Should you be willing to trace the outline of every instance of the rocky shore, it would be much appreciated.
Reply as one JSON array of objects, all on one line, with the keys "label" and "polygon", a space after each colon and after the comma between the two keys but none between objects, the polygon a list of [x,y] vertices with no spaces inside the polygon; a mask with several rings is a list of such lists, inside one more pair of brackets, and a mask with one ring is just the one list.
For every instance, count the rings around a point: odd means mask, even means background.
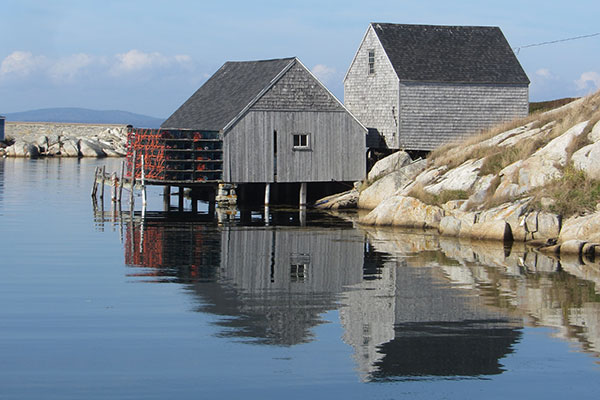
[{"label": "rocky shore", "polygon": [[0,144],[0,156],[15,157],[28,157],[32,158],[43,157],[122,157],[126,155],[126,146],[128,129],[126,125],[99,125],[77,124],[43,123],[17,123],[13,122],[6,125],[6,140]]},{"label": "rocky shore", "polygon": [[359,223],[365,225],[431,229],[444,236],[508,242],[525,242],[543,252],[555,255],[574,254],[592,259],[600,256],[600,156],[600,92],[545,113],[535,114],[523,120],[493,129],[459,144],[449,145],[435,151],[425,160],[412,160],[407,153],[400,151],[379,161],[373,168],[365,181],[357,183],[352,191],[317,201],[316,207],[326,209],[352,208],[356,207],[371,211],[360,218]]}]

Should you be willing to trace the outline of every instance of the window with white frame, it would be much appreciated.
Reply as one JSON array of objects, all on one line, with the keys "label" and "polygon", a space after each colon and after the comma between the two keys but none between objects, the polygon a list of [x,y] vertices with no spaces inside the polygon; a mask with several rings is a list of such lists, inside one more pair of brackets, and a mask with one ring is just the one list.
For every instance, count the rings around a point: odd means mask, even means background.
[{"label": "window with white frame", "polygon": [[374,49],[370,49],[369,51],[368,49],[368,74],[374,74],[375,72],[375,51]]},{"label": "window with white frame", "polygon": [[301,150],[302,149],[310,149],[310,134],[306,133],[294,133],[293,136],[293,148]]}]

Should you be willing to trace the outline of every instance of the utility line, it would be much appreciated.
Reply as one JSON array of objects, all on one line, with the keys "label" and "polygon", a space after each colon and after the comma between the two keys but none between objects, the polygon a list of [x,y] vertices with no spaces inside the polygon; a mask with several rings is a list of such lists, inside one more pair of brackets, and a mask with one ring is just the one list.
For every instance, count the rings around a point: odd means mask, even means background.
[{"label": "utility line", "polygon": [[600,35],[600,32],[597,33],[568,38],[556,40],[543,42],[517,47],[513,49],[516,53],[517,54],[519,54],[520,50],[526,48],[539,46],[557,43],[562,42],[570,41],[579,39],[592,37]]}]

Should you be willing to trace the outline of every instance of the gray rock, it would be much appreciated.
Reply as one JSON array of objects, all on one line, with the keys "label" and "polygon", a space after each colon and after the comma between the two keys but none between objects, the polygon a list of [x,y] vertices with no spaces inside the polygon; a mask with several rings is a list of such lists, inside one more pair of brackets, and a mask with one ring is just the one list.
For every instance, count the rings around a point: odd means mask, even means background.
[{"label": "gray rock", "polygon": [[600,140],[594,143],[583,147],[574,153],[573,154],[571,159],[575,168],[584,171],[589,178],[593,179],[600,180]]},{"label": "gray rock", "polygon": [[600,141],[600,121],[598,121],[594,126],[592,130],[588,135],[588,139],[592,142],[595,143],[599,141]]},{"label": "gray rock", "polygon": [[438,230],[441,235],[450,236],[459,236],[461,228],[461,220],[453,216],[443,216],[440,221]]},{"label": "gray rock", "polygon": [[483,160],[468,160],[459,166],[448,171],[438,179],[436,183],[424,187],[424,189],[428,192],[436,195],[445,190],[458,190],[467,191],[471,189],[478,179],[479,170],[483,164]]},{"label": "gray rock", "polygon": [[523,161],[518,172],[518,183],[521,188],[522,192],[528,192],[533,189],[544,185],[554,179],[560,178],[562,173],[559,167],[564,167],[568,160],[568,154],[567,150],[580,134],[582,134],[589,121],[585,121],[574,126],[561,135],[551,141],[545,146],[536,152],[529,158]]},{"label": "gray rock", "polygon": [[407,152],[402,151],[398,151],[382,159],[375,163],[368,175],[368,180],[372,181],[384,175],[388,174],[401,168],[413,162]]},{"label": "gray rock", "polygon": [[352,190],[330,196],[321,199],[316,201],[314,205],[315,208],[324,209],[345,209],[356,208],[358,200],[359,193],[356,189],[352,189]]},{"label": "gray rock", "polygon": [[69,138],[63,138],[61,145],[60,152],[61,157],[79,157],[80,153],[79,152],[79,143],[77,139]]},{"label": "gray rock", "polygon": [[512,233],[510,225],[503,220],[497,219],[495,220],[488,220],[474,224],[471,228],[470,236],[475,239],[486,240],[505,241],[512,241],[513,239]]},{"label": "gray rock", "polygon": [[428,205],[414,198],[405,196],[392,196],[382,202],[368,214],[359,220],[360,223],[367,225],[390,225],[413,228],[438,228],[440,221],[444,215],[444,211],[439,207]]},{"label": "gray rock", "polygon": [[80,152],[81,156],[86,157],[97,157],[95,158],[105,157],[106,155],[99,144],[99,143],[92,141],[88,139],[82,139],[80,142]]},{"label": "gray rock", "polygon": [[600,212],[596,212],[592,214],[584,216],[576,216],[569,218],[565,221],[563,223],[559,236],[559,242],[563,243],[570,240],[582,240],[600,243]]},{"label": "gray rock", "polygon": [[560,245],[560,254],[580,254],[586,242],[581,240],[567,240]]},{"label": "gray rock", "polygon": [[393,172],[386,175],[372,183],[369,187],[360,192],[358,203],[358,207],[364,209],[373,209],[379,205],[384,200],[394,195],[399,190],[411,182],[419,173],[425,169],[426,165],[426,160],[421,160],[407,165],[399,170]]}]

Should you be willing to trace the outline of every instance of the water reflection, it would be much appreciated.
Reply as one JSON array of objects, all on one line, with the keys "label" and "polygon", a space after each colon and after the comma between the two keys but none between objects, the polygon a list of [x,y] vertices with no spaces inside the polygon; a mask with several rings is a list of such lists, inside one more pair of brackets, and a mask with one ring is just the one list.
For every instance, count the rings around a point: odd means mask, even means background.
[{"label": "water reflection", "polygon": [[410,379],[423,376],[460,377],[500,374],[504,369],[502,359],[511,354],[521,337],[523,324],[555,327],[556,336],[576,343],[597,356],[600,343],[599,296],[594,287],[600,276],[598,265],[581,264],[581,260],[555,260],[521,247],[458,241],[420,232],[404,232],[382,229],[357,229],[350,223],[310,211],[303,221],[296,211],[276,210],[231,214],[219,224],[210,215],[185,213],[149,213],[142,219],[137,215],[96,211],[96,223],[101,226],[106,221],[125,228],[125,260],[134,270],[129,275],[136,280],[180,283],[197,301],[196,311],[219,316],[220,336],[265,345],[290,346],[314,340],[314,327],[322,323],[325,311],[339,310],[344,342],[352,347],[357,371],[363,381]]}]

